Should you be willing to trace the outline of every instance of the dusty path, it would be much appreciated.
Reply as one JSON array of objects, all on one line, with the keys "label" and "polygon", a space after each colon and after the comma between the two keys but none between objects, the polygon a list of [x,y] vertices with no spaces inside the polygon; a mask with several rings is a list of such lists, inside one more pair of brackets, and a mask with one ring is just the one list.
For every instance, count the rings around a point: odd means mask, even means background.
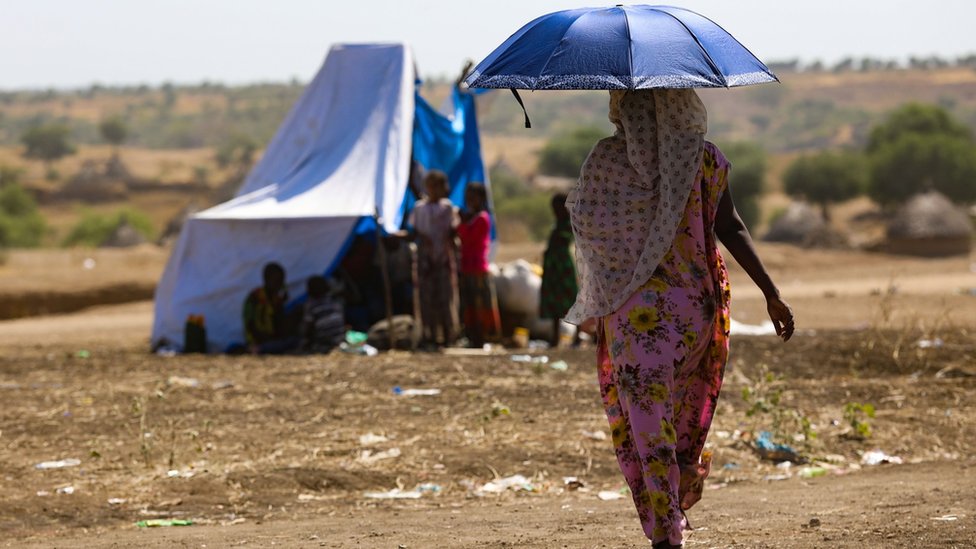
[{"label": "dusty path", "polygon": [[[698,529],[689,536],[687,547],[799,548],[858,547],[966,548],[976,546],[975,461],[887,466],[853,476],[743,484],[708,492],[704,501],[689,516]],[[602,502],[590,494],[574,493],[561,496],[517,496],[438,504],[436,500],[422,504],[384,505],[323,511],[323,517],[310,520],[281,520],[225,526],[201,526],[148,530],[130,527],[88,536],[7,546],[75,548],[237,547],[422,548],[484,548],[507,547],[542,548],[608,548],[647,547],[628,501]]]}]

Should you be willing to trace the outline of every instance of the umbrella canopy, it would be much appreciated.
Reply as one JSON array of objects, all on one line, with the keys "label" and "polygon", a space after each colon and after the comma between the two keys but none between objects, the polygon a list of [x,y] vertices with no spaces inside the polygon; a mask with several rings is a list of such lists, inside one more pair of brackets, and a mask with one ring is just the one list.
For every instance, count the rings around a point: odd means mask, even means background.
[{"label": "umbrella canopy", "polygon": [[551,89],[626,89],[730,87],[778,81],[774,74],[747,49],[720,26],[700,14],[679,7],[638,5],[564,10],[539,17],[521,28],[480,63],[465,81],[472,88]]}]

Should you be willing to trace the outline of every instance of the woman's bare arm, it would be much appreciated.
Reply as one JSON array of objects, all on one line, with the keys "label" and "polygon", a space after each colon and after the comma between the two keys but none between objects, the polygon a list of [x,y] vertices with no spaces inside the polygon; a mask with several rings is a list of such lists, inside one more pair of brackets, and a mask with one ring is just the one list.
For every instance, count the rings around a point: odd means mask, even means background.
[{"label": "woman's bare arm", "polygon": [[767,311],[774,325],[777,335],[788,341],[794,332],[794,322],[792,310],[787,303],[782,300],[776,287],[755,250],[750,234],[735,208],[730,190],[726,189],[719,203],[715,225],[715,234],[763,293],[767,302]]}]

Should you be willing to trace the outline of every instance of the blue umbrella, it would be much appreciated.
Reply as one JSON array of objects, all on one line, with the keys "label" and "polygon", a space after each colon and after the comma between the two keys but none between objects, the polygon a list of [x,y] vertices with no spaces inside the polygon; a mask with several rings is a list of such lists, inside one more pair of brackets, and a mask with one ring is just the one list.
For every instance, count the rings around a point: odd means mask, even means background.
[{"label": "blue umbrella", "polygon": [[550,89],[626,89],[730,87],[778,81],[769,69],[725,30],[708,18],[687,9],[668,6],[619,6],[613,7],[572,9],[541,16],[521,28],[480,63],[464,81],[473,88]]}]

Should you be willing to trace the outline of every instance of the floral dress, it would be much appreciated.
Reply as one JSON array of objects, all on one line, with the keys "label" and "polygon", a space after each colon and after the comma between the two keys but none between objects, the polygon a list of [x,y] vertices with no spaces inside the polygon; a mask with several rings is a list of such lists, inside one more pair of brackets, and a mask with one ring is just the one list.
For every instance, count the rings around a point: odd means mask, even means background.
[{"label": "floral dress", "polygon": [[572,227],[568,218],[558,220],[551,233],[548,242],[543,258],[543,271],[540,295],[539,317],[546,319],[563,319],[576,300],[578,289],[576,268],[570,250],[573,239]]},{"label": "floral dress", "polygon": [[687,524],[683,511],[699,500],[704,477],[708,474],[708,460],[701,461],[703,448],[716,406],[729,349],[729,281],[725,263],[715,241],[714,224],[719,201],[726,188],[730,164],[714,144],[705,143],[701,168],[671,247],[650,279],[615,312],[600,318],[598,357],[599,381],[618,462],[631,491],[645,535],[653,542],[680,544]]}]

